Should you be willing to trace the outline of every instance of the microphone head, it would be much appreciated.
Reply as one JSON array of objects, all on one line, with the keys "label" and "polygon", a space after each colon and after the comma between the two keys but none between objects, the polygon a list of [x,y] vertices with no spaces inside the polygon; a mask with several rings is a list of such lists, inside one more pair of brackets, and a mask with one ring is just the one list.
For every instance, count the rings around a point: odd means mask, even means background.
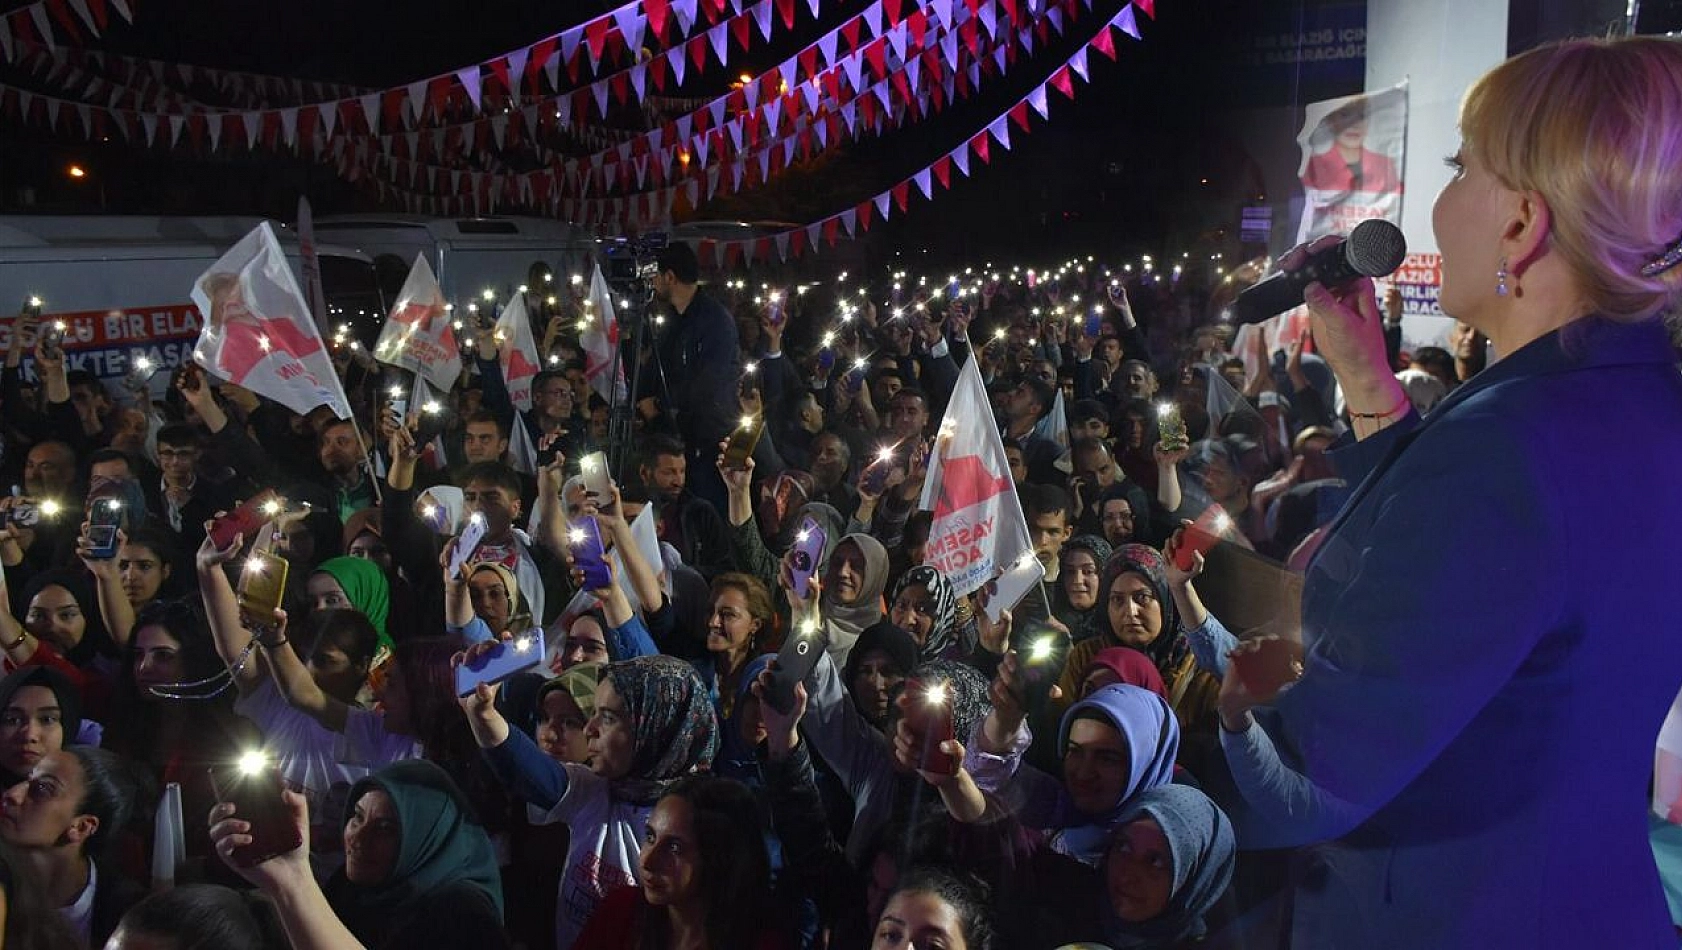
[{"label": "microphone head", "polygon": [[1370,277],[1383,277],[1393,272],[1402,264],[1407,252],[1405,239],[1400,229],[1390,222],[1380,219],[1369,219],[1356,226],[1345,241],[1345,257],[1350,267],[1359,274]]}]

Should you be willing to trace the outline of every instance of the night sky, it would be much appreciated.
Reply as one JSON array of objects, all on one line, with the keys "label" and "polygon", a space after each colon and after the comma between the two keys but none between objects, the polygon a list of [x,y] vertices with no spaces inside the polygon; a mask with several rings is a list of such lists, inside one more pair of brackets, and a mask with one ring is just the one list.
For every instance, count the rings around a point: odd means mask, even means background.
[{"label": "night sky", "polygon": [[[1235,251],[1240,207],[1256,203],[1259,177],[1232,130],[1235,112],[1257,108],[1298,108],[1307,101],[1360,91],[1360,60],[1329,69],[1250,65],[1258,38],[1325,21],[1365,25],[1362,3],[1159,0],[1156,21],[1141,18],[1143,44],[1118,39],[1119,64],[1092,53],[1092,85],[1078,87],[1074,103],[1052,93],[1052,119],[995,156],[930,204],[914,198],[910,214],[871,232],[873,255],[930,253],[929,263],[1007,255],[1048,259],[1057,254],[1166,252],[1176,249]],[[133,0],[137,23],[116,22],[95,46],[164,60],[388,87],[485,59],[563,29],[606,7],[522,0],[468,3],[427,0],[380,4],[331,0],[219,4],[174,0]],[[319,214],[378,209],[372,191],[344,184],[330,167],[273,156],[206,159],[114,143],[95,146],[48,138],[4,124],[11,160],[0,165],[0,211],[98,212],[173,213],[259,213],[290,220],[300,191],[307,191]],[[765,188],[702,208],[701,217],[807,222],[869,197],[945,152],[1034,85],[1119,9],[1118,0],[1100,0],[1063,37],[942,116],[846,148]],[[717,95],[738,72],[774,64],[863,6],[855,2],[826,7],[820,27],[800,2],[796,35],[778,28],[777,41],[688,79],[683,95]],[[37,80],[0,69],[7,82],[46,92]],[[63,172],[73,162],[89,169],[89,179],[70,181]]]}]

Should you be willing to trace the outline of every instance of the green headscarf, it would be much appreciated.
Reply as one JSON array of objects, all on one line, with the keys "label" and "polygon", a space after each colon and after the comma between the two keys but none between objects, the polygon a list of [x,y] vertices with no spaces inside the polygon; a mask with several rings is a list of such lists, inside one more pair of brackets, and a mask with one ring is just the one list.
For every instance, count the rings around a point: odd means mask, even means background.
[{"label": "green headscarf", "polygon": [[[422,758],[397,762],[356,783],[348,799],[352,806],[368,791],[377,789],[389,795],[398,817],[400,842],[396,864],[388,880],[368,887],[351,883],[342,869],[334,874],[328,886],[329,903],[347,927],[369,947],[381,944],[379,937],[406,916],[406,912],[446,886],[463,883],[477,887],[490,897],[500,918],[504,905],[499,868],[492,843],[462,791],[441,767]],[[347,823],[355,808],[348,808]]]},{"label": "green headscarf", "polygon": [[364,615],[376,630],[381,648],[388,653],[395,646],[386,629],[390,606],[390,592],[389,583],[382,569],[371,560],[347,556],[340,556],[325,561],[316,568],[316,572],[329,574],[337,581],[354,609]]}]

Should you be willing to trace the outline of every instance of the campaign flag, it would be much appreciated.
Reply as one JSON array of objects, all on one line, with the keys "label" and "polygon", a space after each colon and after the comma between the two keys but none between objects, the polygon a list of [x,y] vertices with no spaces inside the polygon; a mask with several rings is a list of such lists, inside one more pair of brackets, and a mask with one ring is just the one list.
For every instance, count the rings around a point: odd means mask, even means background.
[{"label": "campaign flag", "polygon": [[[515,417],[510,427],[509,463],[512,468],[521,473],[535,476],[537,472],[537,451],[526,424],[522,418]],[[534,505],[529,530],[536,531],[538,512]]]},{"label": "campaign flag", "polygon": [[411,371],[424,378],[436,389],[447,393],[452,389],[462,370],[462,361],[442,291],[424,254],[417,254],[415,261],[382,330],[374,350],[375,360]]},{"label": "campaign flag", "polygon": [[1070,475],[1073,471],[1070,439],[1067,424],[1067,411],[1062,390],[1059,386],[1055,393],[1052,408],[1035,424],[1034,435],[1051,441],[1059,446],[1060,454],[1054,465],[1060,471]]},{"label": "campaign flag", "polygon": [[530,411],[533,402],[532,391],[533,379],[538,372],[540,359],[533,336],[523,294],[516,293],[502,309],[494,329],[494,337],[509,397],[515,408],[521,412]]},{"label": "campaign flag", "polygon": [[196,280],[191,296],[202,315],[203,326],[194,349],[194,360],[211,373],[304,414],[321,405],[329,406],[340,419],[352,416],[349,404],[305,300],[271,225],[265,221],[243,238]]},{"label": "campaign flag", "polygon": [[325,336],[327,332],[327,311],[320,271],[319,257],[316,249],[312,210],[307,197],[300,195],[297,222],[300,250],[300,261],[305,297],[308,302],[319,334]]},{"label": "campaign flag", "polygon": [[974,592],[1032,550],[1028,529],[1009,471],[1003,444],[976,360],[965,362],[937,435],[926,478],[921,507],[933,513],[924,560],[947,577],[959,597]]},{"label": "campaign flag", "polygon": [[580,343],[585,352],[587,378],[593,390],[611,405],[627,397],[623,367],[619,357],[620,336],[611,294],[598,262],[593,264],[586,307],[581,327]]},{"label": "campaign flag", "polygon": [[1406,83],[1371,93],[1311,103],[1306,107],[1304,124],[1298,138],[1302,154],[1298,172],[1305,196],[1297,240],[1300,244],[1328,234],[1346,234],[1362,221],[1379,217],[1399,225],[1401,221],[1407,116],[1407,87]]}]

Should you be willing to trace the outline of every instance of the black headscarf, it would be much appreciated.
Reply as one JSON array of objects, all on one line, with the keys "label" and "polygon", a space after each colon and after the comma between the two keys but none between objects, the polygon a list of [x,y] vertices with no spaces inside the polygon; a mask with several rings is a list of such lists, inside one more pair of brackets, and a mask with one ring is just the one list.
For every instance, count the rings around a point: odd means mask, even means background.
[{"label": "black headscarf", "polygon": [[884,652],[901,677],[909,677],[917,666],[919,650],[914,637],[908,632],[887,620],[882,620],[864,629],[850,651],[842,672],[843,686],[850,691],[853,679],[864,657],[872,651]]},{"label": "black headscarf", "polygon": [[79,668],[86,668],[97,658],[120,659],[121,654],[106,629],[93,584],[87,574],[81,568],[59,568],[35,575],[24,588],[22,602],[25,611],[36,596],[48,586],[58,586],[68,590],[84,617],[84,634],[80,642],[63,657]]},{"label": "black headscarf", "polygon": [[[1151,643],[1139,648],[1152,659],[1166,682],[1172,679],[1172,672],[1179,667],[1190,648],[1179,622],[1167,580],[1165,560],[1159,551],[1143,544],[1127,544],[1116,549],[1104,566],[1100,587],[1100,606],[1106,605],[1113,584],[1124,573],[1136,574],[1149,585],[1160,607],[1162,622],[1159,634]],[[1106,606],[1101,615],[1102,628],[1108,633],[1110,641],[1120,644],[1120,639],[1110,620]]]}]

